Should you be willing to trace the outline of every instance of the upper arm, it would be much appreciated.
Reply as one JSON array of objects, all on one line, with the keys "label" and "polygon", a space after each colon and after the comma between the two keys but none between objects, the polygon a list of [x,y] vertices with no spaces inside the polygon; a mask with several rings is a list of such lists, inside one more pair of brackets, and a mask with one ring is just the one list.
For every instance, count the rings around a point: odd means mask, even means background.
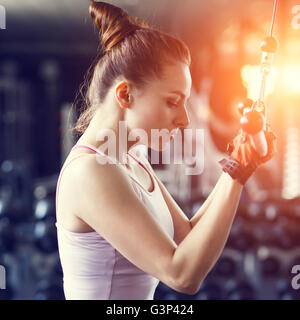
[{"label": "upper arm", "polygon": [[171,214],[174,226],[174,240],[178,246],[181,242],[191,230],[192,229],[190,221],[188,218],[173,198],[164,185],[157,176],[148,161],[143,156],[144,161],[143,162],[151,172],[157,181],[159,185],[160,189],[168,207]]},{"label": "upper arm", "polygon": [[122,169],[115,165],[109,164],[99,165],[94,158],[83,161],[76,173],[77,178],[79,203],[78,212],[78,216],[96,231],[125,257],[143,271],[153,276],[179,292],[180,288],[172,274],[171,264],[173,255],[176,248],[176,244],[163,230],[151,215],[146,207],[136,195],[128,177]]}]

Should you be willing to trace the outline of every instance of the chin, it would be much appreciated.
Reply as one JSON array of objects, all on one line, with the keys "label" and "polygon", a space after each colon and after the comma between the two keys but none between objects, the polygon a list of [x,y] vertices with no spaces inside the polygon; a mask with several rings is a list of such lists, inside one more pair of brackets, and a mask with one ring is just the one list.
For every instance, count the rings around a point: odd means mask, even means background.
[{"label": "chin", "polygon": [[155,144],[157,145],[151,145],[150,148],[156,151],[160,152],[164,150],[169,146],[170,142],[169,140],[167,143],[166,141],[163,145],[160,141],[159,145]]}]

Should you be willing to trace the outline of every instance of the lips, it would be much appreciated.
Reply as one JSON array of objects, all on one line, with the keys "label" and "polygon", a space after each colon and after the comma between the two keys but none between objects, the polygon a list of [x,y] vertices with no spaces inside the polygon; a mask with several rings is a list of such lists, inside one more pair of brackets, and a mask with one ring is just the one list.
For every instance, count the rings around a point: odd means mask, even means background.
[{"label": "lips", "polygon": [[179,129],[177,127],[176,129],[173,129],[173,133],[171,129],[170,133],[170,140],[173,140],[178,132]]},{"label": "lips", "polygon": [[173,137],[178,133],[179,129],[177,128],[174,129],[170,131],[170,136],[174,136]]}]

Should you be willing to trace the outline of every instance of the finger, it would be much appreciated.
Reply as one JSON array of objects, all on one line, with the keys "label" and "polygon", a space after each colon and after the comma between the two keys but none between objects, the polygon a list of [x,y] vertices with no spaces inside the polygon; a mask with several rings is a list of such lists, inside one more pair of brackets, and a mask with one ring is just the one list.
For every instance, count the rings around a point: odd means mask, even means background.
[{"label": "finger", "polygon": [[265,131],[265,133],[264,131],[267,142],[270,141],[276,140],[277,138],[277,136],[274,131]]},{"label": "finger", "polygon": [[271,133],[269,134],[272,134],[276,139],[277,137],[276,133],[272,130],[272,129],[270,125],[271,124],[266,124],[266,129],[263,131],[267,134]]},{"label": "finger", "polygon": [[270,131],[271,129],[271,127],[269,123],[266,123],[265,128],[266,126],[266,131]]},{"label": "finger", "polygon": [[271,135],[273,139],[277,139],[277,136],[275,132],[274,131],[270,131],[270,135]]},{"label": "finger", "polygon": [[277,144],[275,140],[272,142],[272,149],[274,155],[277,151]]},{"label": "finger", "polygon": [[229,155],[231,155],[234,149],[234,146],[232,142],[230,142],[229,144],[228,142],[226,153]]},{"label": "finger", "polygon": [[262,161],[263,163],[269,160],[274,156],[277,151],[277,145],[276,140],[273,140],[272,142],[268,144],[268,152],[266,156],[262,158]]},{"label": "finger", "polygon": [[247,160],[245,152],[245,148],[241,147],[240,151],[241,155],[241,160],[242,164],[246,166],[247,164]]}]

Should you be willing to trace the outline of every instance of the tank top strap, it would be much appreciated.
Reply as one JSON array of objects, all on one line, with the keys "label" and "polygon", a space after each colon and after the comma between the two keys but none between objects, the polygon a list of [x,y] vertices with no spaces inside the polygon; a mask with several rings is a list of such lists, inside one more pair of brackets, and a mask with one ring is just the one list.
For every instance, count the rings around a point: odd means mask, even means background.
[{"label": "tank top strap", "polygon": [[[142,188],[142,190],[146,192],[148,195],[152,195],[156,189],[156,182],[154,177],[153,177],[151,173],[148,169],[142,162],[137,159],[129,152],[126,153],[132,158],[147,172],[151,179],[154,187],[153,191],[150,192],[139,183],[128,171],[126,171],[127,175],[137,184]],[[96,152],[96,153],[114,160],[113,158],[105,154],[105,153],[91,145],[87,144],[81,144],[79,145],[75,144],[72,149],[83,148],[85,148],[93,151]],[[116,163],[119,163],[122,169],[126,170],[123,165],[119,162]]]},{"label": "tank top strap", "polygon": [[117,161],[117,160],[110,156],[105,154],[105,153],[100,150],[99,150],[93,146],[88,144],[83,144],[79,145],[75,144],[71,150],[79,148],[85,148],[93,151],[99,155],[103,156],[114,162],[112,163],[116,163],[120,164],[121,163]]},{"label": "tank top strap", "polygon": [[148,168],[139,160],[134,156],[130,153],[128,151],[129,156],[135,160],[139,165],[145,169],[148,174],[152,177],[152,175]]}]

